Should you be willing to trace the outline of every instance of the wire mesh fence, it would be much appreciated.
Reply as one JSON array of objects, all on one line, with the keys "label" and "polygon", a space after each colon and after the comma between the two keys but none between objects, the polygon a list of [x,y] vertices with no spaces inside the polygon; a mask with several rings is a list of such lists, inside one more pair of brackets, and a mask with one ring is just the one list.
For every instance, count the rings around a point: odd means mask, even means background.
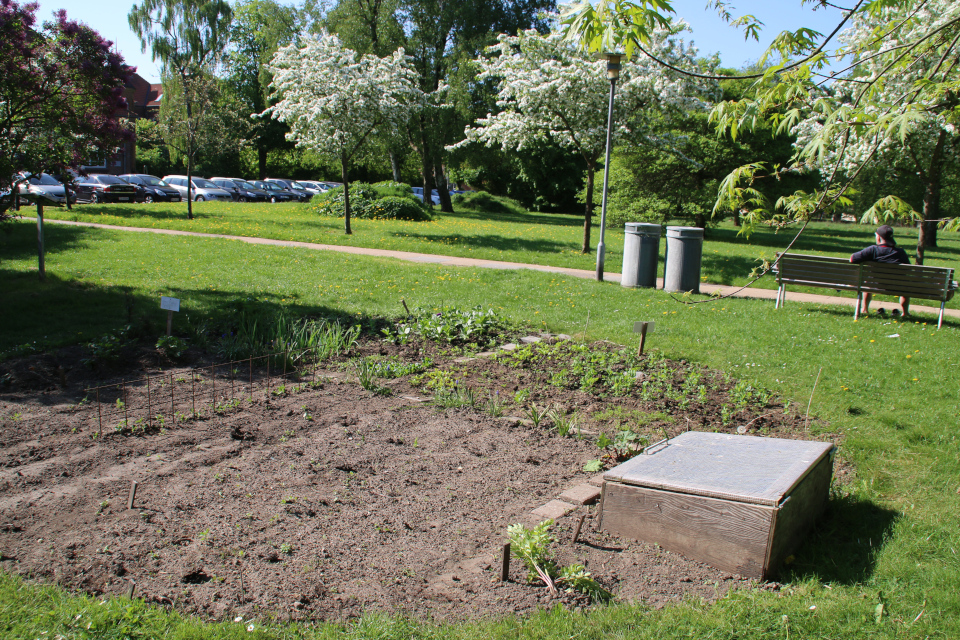
[{"label": "wire mesh fence", "polygon": [[284,393],[288,383],[317,382],[317,368],[312,364],[293,357],[291,352],[279,352],[179,371],[164,373],[85,389],[88,398],[96,404],[96,422],[99,436],[105,429],[117,431],[134,431],[168,427],[187,420],[223,414],[239,406],[242,400],[269,399],[271,394]]}]

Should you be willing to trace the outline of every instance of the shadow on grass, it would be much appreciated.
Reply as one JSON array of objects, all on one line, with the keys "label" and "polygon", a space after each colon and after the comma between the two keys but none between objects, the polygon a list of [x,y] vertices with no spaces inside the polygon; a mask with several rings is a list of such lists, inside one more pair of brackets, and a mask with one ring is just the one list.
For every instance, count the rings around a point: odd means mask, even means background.
[{"label": "shadow on grass", "polygon": [[[12,222],[0,224],[0,266],[4,260],[36,259],[38,255],[37,228],[35,221],[16,220]],[[67,226],[56,224],[44,224],[45,255],[51,255],[63,252],[70,252],[81,248],[89,241],[101,242],[109,238],[99,229],[75,226]]]},{"label": "shadow on grass", "polygon": [[[892,296],[885,296],[878,302],[876,297],[871,304],[871,311],[869,317],[860,316],[857,322],[866,323],[872,322],[891,323],[890,312],[891,308],[898,308],[897,298]],[[923,304],[923,300],[911,304],[911,317],[905,323],[917,322],[926,323],[928,327],[932,325],[936,329],[937,317],[937,312],[924,312],[916,313],[915,304]],[[817,313],[842,317],[848,317],[852,322],[854,314],[854,309],[851,305],[846,312],[841,309],[822,307],[810,307],[803,310],[812,314]],[[945,314],[943,319],[942,328],[960,328],[960,319]],[[887,317],[880,317],[875,311],[882,305],[887,311]],[[947,308],[951,308],[950,303]]]},{"label": "shadow on grass", "polygon": [[851,585],[867,581],[874,573],[878,557],[887,542],[900,515],[897,511],[880,506],[870,501],[851,496],[831,496],[825,513],[796,554],[797,562],[781,571],[779,578],[783,580],[800,581],[812,578],[824,582]]},{"label": "shadow on grass", "polygon": [[729,285],[739,279],[747,278],[753,269],[761,264],[755,258],[740,256],[705,253],[702,257],[701,271],[708,279],[710,283]]},{"label": "shadow on grass", "polygon": [[[458,209],[452,214],[437,214],[446,217],[452,217],[483,221],[496,221],[523,224],[540,224],[548,226],[573,227],[583,228],[583,218],[567,214],[558,214],[536,213],[532,212],[522,213],[504,210],[494,212],[469,209]],[[599,220],[599,212],[594,218],[594,227]]]},{"label": "shadow on grass", "polygon": [[471,235],[455,234],[435,235],[395,232],[390,235],[398,238],[419,240],[423,242],[451,246],[466,246],[503,251],[513,251],[543,253],[557,253],[574,250],[580,248],[574,244],[538,239],[511,238],[498,235]]},{"label": "shadow on grass", "polygon": [[[151,219],[160,221],[173,220],[188,221],[186,202],[182,203],[132,204],[106,204],[84,203],[74,205],[72,211],[62,208],[50,212],[56,219],[70,220],[74,214],[83,215],[96,215],[101,213],[123,219],[137,220],[144,219]],[[225,211],[205,212],[194,206],[193,215],[195,219],[224,217]]]}]

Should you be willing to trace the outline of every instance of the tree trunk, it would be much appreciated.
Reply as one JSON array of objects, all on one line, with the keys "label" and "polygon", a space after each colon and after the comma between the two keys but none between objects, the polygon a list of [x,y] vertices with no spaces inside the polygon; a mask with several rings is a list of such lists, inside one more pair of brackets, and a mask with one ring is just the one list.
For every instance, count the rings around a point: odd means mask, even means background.
[{"label": "tree trunk", "polygon": [[733,223],[735,227],[739,227],[742,225],[740,216],[740,212],[739,208],[735,208],[733,215]]},{"label": "tree trunk", "polygon": [[592,219],[595,169],[595,164],[589,163],[587,170],[587,176],[586,199],[585,216],[583,232],[583,239],[582,254],[590,254],[590,239]]},{"label": "tree trunk", "polygon": [[706,223],[706,219],[705,215],[701,213],[697,213],[694,217],[694,226],[698,227],[705,230]]},{"label": "tree trunk", "polygon": [[264,146],[260,146],[257,150],[258,156],[258,179],[262,181],[266,178],[267,172],[266,168],[267,166],[268,149]]},{"label": "tree trunk", "polygon": [[438,161],[434,166],[434,174],[441,205],[441,212],[453,213],[452,203],[447,182],[441,165]]},{"label": "tree trunk", "polygon": [[348,160],[345,155],[341,155],[341,178],[343,183],[344,193],[345,231],[346,235],[352,235],[351,224],[351,214],[349,198],[349,187],[347,167]]},{"label": "tree trunk", "polygon": [[430,154],[425,134],[423,130],[423,123],[421,120],[421,134],[422,145],[421,150],[422,168],[421,166],[424,195],[424,204],[432,208],[433,204],[432,197],[432,192],[434,188],[433,175],[433,171],[430,160]]},{"label": "tree trunk", "polygon": [[396,152],[390,151],[389,156],[391,166],[393,181],[399,183],[401,182],[401,175],[399,163]]}]

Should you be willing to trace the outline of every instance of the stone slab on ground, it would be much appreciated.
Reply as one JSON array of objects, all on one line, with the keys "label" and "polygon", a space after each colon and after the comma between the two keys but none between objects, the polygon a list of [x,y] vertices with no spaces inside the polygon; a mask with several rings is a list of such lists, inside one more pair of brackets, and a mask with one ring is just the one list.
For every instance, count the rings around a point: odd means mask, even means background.
[{"label": "stone slab on ground", "polygon": [[587,505],[595,503],[599,498],[601,493],[601,489],[591,484],[582,484],[569,488],[559,495],[560,499],[570,503],[582,505]]},{"label": "stone slab on ground", "polygon": [[598,487],[602,487],[604,480],[604,473],[600,473],[588,479],[587,483]]},{"label": "stone slab on ground", "polygon": [[499,349],[506,351],[512,351],[517,349],[518,345],[514,343],[507,343],[509,344],[502,345]]},{"label": "stone slab on ground", "polygon": [[543,340],[539,337],[533,336],[526,336],[521,338],[521,342],[528,344],[532,344],[541,342]]},{"label": "stone slab on ground", "polygon": [[532,514],[543,518],[556,520],[576,509],[575,505],[559,500],[552,500],[547,503],[533,510]]}]

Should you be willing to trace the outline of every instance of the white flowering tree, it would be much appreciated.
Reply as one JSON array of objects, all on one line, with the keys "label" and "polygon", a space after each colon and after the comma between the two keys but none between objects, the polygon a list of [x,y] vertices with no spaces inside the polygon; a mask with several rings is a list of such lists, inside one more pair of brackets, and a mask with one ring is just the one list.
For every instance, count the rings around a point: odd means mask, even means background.
[{"label": "white flowering tree", "polygon": [[[960,75],[957,65],[957,50],[940,41],[945,37],[955,44],[960,34],[960,4],[950,0],[929,0],[906,11],[901,7],[888,7],[876,13],[861,13],[853,16],[851,28],[841,34],[842,51],[848,51],[857,67],[857,75],[840,79],[834,88],[813,105],[808,116],[794,128],[803,153],[816,163],[826,175],[854,176],[864,166],[878,166],[890,174],[895,167],[906,167],[917,176],[923,187],[922,212],[918,212],[895,194],[887,194],[863,215],[863,221],[876,223],[883,219],[912,218],[920,223],[916,259],[922,263],[925,248],[936,246],[937,223],[943,221],[940,204],[945,169],[960,160],[960,137],[957,130],[960,102],[957,92]],[[936,55],[919,56],[893,76],[884,72],[908,51],[932,46]],[[924,90],[930,81],[950,83],[934,91]]]},{"label": "white flowering tree", "polygon": [[[942,172],[956,162],[958,142],[956,133],[960,112],[960,4],[954,0],[859,0],[839,8],[842,18],[827,35],[802,26],[776,35],[760,62],[761,72],[740,77],[756,80],[754,97],[717,104],[712,115],[719,128],[733,137],[766,121],[778,132],[796,132],[803,142],[790,164],[774,167],[760,159],[735,171],[725,180],[718,195],[717,208],[746,210],[744,232],[764,220],[804,219],[835,207],[864,169],[900,162],[912,164],[925,188],[918,260],[922,262],[924,248],[932,239],[937,221],[951,228],[960,227],[960,218],[942,219],[939,209]],[[652,31],[675,13],[670,0],[600,0],[571,7],[564,20],[567,37],[586,50],[596,51],[616,46],[676,71],[703,79],[705,75],[692,68],[682,68],[659,56],[650,47]],[[822,189],[785,200],[778,212],[755,187],[757,180],[813,168],[822,169],[825,183]],[[748,37],[759,39],[762,24],[751,16],[734,17],[728,1],[714,0],[710,3],[727,22],[742,27]],[[886,197],[872,208],[866,218],[912,210],[896,197]],[[825,2],[800,0],[812,10]]]},{"label": "white flowering tree", "polygon": [[[582,157],[587,169],[585,214],[582,252],[589,253],[595,175],[605,149],[610,82],[607,78],[606,61],[583,53],[559,34],[541,35],[533,29],[516,36],[500,35],[498,44],[487,49],[487,55],[476,60],[481,70],[477,79],[496,81],[499,87],[497,102],[502,112],[479,119],[465,130],[466,139],[454,147],[476,142],[509,150],[520,150],[548,140],[570,148]],[[651,116],[675,109],[704,108],[699,98],[700,88],[688,77],[672,73],[649,60],[636,59],[623,65],[617,85],[613,138],[617,143],[626,140],[656,142],[649,134]],[[656,35],[663,55],[674,60],[683,59],[693,66],[694,49],[669,37],[673,32],[662,28]]]},{"label": "white flowering tree", "polygon": [[334,34],[305,38],[300,46],[293,45],[280,49],[274,56],[268,69],[273,76],[272,85],[280,100],[262,113],[285,123],[291,128],[287,136],[301,147],[336,158],[341,165],[345,202],[345,234],[351,234],[349,194],[349,168],[351,163],[370,141],[378,135],[395,134],[399,127],[404,126],[411,112],[423,99],[416,83],[417,77],[402,49],[385,58],[369,55],[360,55],[344,46]]}]

